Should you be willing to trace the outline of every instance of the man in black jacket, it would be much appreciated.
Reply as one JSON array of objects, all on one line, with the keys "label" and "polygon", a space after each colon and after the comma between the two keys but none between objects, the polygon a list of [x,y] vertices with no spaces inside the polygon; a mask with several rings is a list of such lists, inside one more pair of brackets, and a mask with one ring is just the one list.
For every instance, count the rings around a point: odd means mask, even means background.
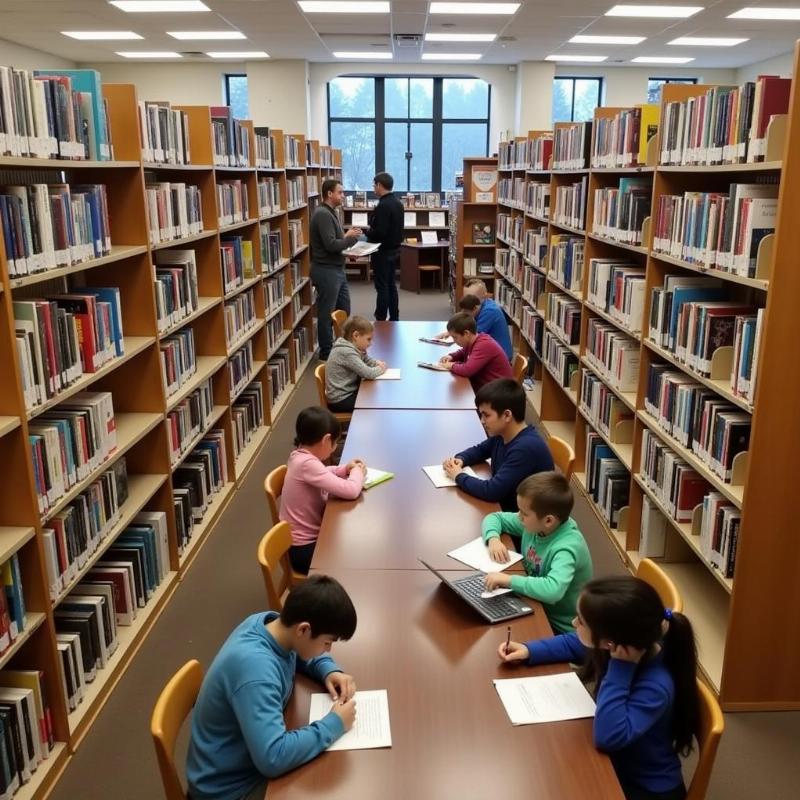
[{"label": "man in black jacket", "polygon": [[377,294],[375,316],[376,321],[385,321],[388,315],[391,321],[399,321],[399,311],[396,272],[399,260],[399,249],[404,233],[404,208],[401,202],[392,191],[394,180],[389,173],[383,172],[376,175],[374,179],[374,191],[380,201],[372,214],[367,237],[369,242],[380,243],[380,248],[371,258],[374,282]]}]

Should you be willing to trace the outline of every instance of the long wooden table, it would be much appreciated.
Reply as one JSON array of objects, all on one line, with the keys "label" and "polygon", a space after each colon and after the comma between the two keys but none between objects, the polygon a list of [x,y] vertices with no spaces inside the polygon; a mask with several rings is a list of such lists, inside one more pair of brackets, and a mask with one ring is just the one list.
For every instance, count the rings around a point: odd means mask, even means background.
[{"label": "long wooden table", "polygon": [[355,409],[474,409],[474,392],[468,379],[443,372],[418,367],[418,361],[436,362],[451,348],[419,341],[419,336],[432,337],[446,328],[446,322],[376,322],[373,343],[369,351],[371,357],[385,361],[389,368],[401,368],[401,380],[362,381],[356,401]]},{"label": "long wooden table", "polygon": [[[354,674],[359,689],[388,689],[392,742],[391,749],[324,753],[318,759],[270,783],[267,800],[323,797],[327,800],[489,800],[496,797],[531,797],[540,800],[622,800],[622,794],[609,760],[593,748],[591,719],[518,727],[511,725],[493,685],[492,679],[564,671],[567,665],[512,668],[500,664],[495,651],[507,633],[504,625],[489,626],[427,570],[340,570],[336,574],[351,595],[358,613],[358,628],[352,641],[335,644],[333,654],[342,668]],[[310,693],[324,691],[319,685],[300,677],[287,710],[287,724],[291,729],[308,723]],[[534,615],[512,623],[513,636],[519,640],[549,636],[550,627],[540,606]]]}]

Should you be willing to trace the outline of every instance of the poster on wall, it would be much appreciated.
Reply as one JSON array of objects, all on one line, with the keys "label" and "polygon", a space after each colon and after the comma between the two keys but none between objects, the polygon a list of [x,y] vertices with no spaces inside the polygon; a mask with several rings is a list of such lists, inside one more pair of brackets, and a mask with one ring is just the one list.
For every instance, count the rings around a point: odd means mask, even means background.
[{"label": "poster on wall", "polygon": [[496,169],[472,169],[472,194],[471,201],[478,202],[494,203],[496,200],[496,194],[497,178],[498,174]]}]

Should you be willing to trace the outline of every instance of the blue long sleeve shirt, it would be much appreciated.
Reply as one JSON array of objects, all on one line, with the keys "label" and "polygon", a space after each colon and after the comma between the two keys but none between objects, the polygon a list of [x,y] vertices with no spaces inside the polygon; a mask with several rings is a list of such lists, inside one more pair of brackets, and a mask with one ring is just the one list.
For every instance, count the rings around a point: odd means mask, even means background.
[{"label": "blue long sleeve shirt", "polygon": [[295,652],[282,649],[264,626],[278,616],[275,611],[250,615],[232,632],[213,661],[204,679],[193,713],[187,763],[189,792],[193,800],[236,800],[244,796],[265,778],[276,777],[314,758],[345,732],[340,717],[332,712],[319,721],[295,730],[287,731],[283,714],[293,688],[296,669],[322,682],[328,674],[340,670],[332,658],[325,655],[307,662],[297,658]]},{"label": "blue long sleeve shirt", "polygon": [[465,467],[491,459],[491,479],[485,480],[461,473],[455,479],[457,486],[469,494],[485,501],[499,503],[503,511],[517,511],[516,492],[519,483],[525,478],[533,474],[554,469],[552,457],[545,441],[533,427],[527,425],[507,445],[501,436],[491,437],[476,445],[455,455],[462,460]]},{"label": "blue long sleeve shirt", "polygon": [[[636,787],[654,793],[670,792],[683,784],[680,760],[672,745],[671,725],[675,691],[672,677],[664,663],[663,654],[659,653],[648,661],[637,664],[612,658],[597,690],[594,724],[594,740],[596,748],[609,754],[622,787]],[[528,642],[530,665],[564,662],[584,662],[588,649],[580,641],[576,633],[567,633],[548,639]]]},{"label": "blue long sleeve shirt", "polygon": [[481,304],[476,320],[477,332],[489,334],[501,347],[510,361],[513,357],[513,349],[507,320],[503,311],[493,299],[487,297]]}]

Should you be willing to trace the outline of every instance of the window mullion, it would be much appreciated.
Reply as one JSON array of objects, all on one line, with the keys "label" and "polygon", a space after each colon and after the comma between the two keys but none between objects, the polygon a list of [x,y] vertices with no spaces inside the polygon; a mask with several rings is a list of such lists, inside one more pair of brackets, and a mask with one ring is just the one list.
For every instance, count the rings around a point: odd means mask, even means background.
[{"label": "window mullion", "polygon": [[441,192],[442,170],[442,114],[443,92],[443,78],[434,78],[433,103],[432,138],[432,154],[431,183],[432,191]]}]

